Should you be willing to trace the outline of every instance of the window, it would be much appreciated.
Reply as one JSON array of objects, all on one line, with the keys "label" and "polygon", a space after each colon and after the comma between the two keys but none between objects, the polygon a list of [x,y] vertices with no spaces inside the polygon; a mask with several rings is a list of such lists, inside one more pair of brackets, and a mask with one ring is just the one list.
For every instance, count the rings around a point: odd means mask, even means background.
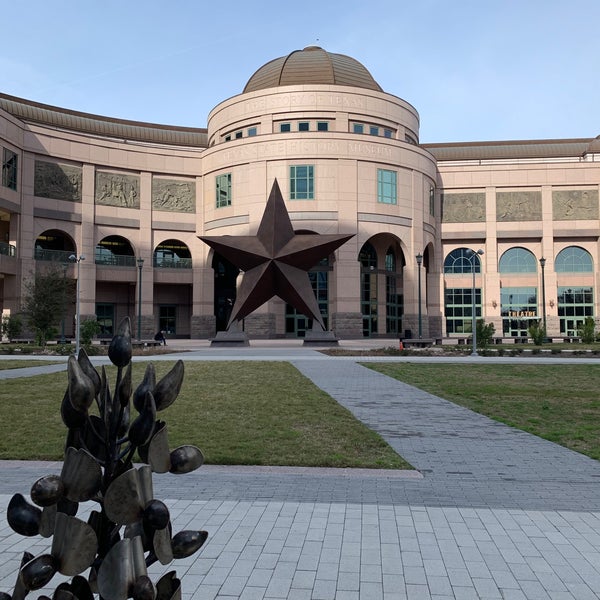
[{"label": "window", "polygon": [[216,176],[216,208],[230,206],[232,201],[231,188],[231,175],[230,173],[224,174]]},{"label": "window", "polygon": [[291,124],[289,123],[281,123],[280,126],[280,132],[291,132]]},{"label": "window", "polygon": [[435,214],[435,190],[434,186],[430,186],[429,191],[429,214],[432,216],[436,215]]},{"label": "window", "polygon": [[309,122],[299,122],[298,125],[298,131],[309,131],[310,127],[310,126]]},{"label": "window", "polygon": [[242,138],[243,136],[243,132],[241,131],[239,131],[235,133],[235,138],[238,139]]},{"label": "window", "polygon": [[231,141],[231,135],[226,135],[224,139],[226,142]]},{"label": "window", "polygon": [[387,138],[393,138],[393,130],[389,129],[384,129],[384,137]]},{"label": "window", "polygon": [[369,131],[370,135],[375,136],[379,136],[379,127],[375,126],[370,126]]},{"label": "window", "polygon": [[176,335],[176,305],[159,305],[159,331],[164,331],[168,335]]},{"label": "window", "polygon": [[397,261],[395,253],[392,248],[389,248],[385,257],[386,283],[386,333],[400,334],[401,330],[401,319],[403,311],[403,296],[398,286],[401,282],[400,275],[397,271]]},{"label": "window", "polygon": [[405,134],[405,142],[406,142],[412,145],[417,145],[417,142],[415,138],[408,134]]},{"label": "window", "polygon": [[[448,254],[444,262],[444,274],[463,274],[467,273],[471,274],[474,268],[475,273],[481,273],[481,265],[479,255],[473,253],[467,248],[458,248]],[[474,263],[471,262],[473,259]]]},{"label": "window", "polygon": [[100,328],[99,336],[114,336],[114,321],[115,305],[108,303],[96,303],[96,315]]},{"label": "window", "polygon": [[314,167],[311,165],[299,165],[290,167],[290,200],[314,199]]},{"label": "window", "polygon": [[353,126],[353,133],[359,134],[363,134],[364,132],[364,125],[359,123],[354,123]]},{"label": "window", "polygon": [[[446,329],[448,335],[457,334],[472,334],[473,308],[473,290],[470,286],[469,288],[447,288],[444,293],[445,299],[445,307]],[[481,318],[481,288],[475,288],[475,310],[476,318]]]},{"label": "window", "polygon": [[593,289],[589,287],[568,288],[559,286],[557,300],[561,335],[566,336],[574,336],[578,335],[578,330],[582,328],[586,317],[594,317],[593,306]]},{"label": "window", "polygon": [[579,247],[572,246],[564,249],[557,255],[555,262],[555,271],[558,272],[568,273],[581,272],[593,272],[593,265],[591,255],[585,250]]},{"label": "window", "polygon": [[248,129],[247,134],[250,137],[256,136],[257,134],[257,127],[252,127]]},{"label": "window", "polygon": [[317,122],[317,131],[328,131],[328,127],[329,123],[327,122]]},{"label": "window", "polygon": [[397,200],[397,193],[396,172],[388,170],[378,169],[377,174],[377,198],[378,202],[388,204],[396,204]]},{"label": "window", "polygon": [[6,187],[13,190],[17,190],[17,162],[18,158],[17,154],[4,147],[3,151],[2,174],[2,186]]},{"label": "window", "polygon": [[507,337],[527,337],[529,327],[532,323],[539,321],[538,316],[537,287],[506,287],[501,289],[501,311],[503,327],[503,335]]},{"label": "window", "polygon": [[501,256],[499,263],[499,273],[537,273],[537,261],[532,252],[524,248],[515,247],[508,250]]}]

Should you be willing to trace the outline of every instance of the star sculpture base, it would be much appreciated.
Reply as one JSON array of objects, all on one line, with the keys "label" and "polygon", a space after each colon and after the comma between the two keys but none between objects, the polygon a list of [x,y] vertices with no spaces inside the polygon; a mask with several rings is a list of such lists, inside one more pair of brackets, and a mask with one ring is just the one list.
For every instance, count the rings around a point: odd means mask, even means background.
[{"label": "star sculpture base", "polygon": [[211,347],[245,347],[250,345],[247,333],[243,331],[236,331],[229,330],[217,332],[215,338],[211,339]]},{"label": "star sculpture base", "polygon": [[306,331],[303,345],[318,346],[335,346],[339,345],[338,340],[333,331],[317,330],[314,329]]}]

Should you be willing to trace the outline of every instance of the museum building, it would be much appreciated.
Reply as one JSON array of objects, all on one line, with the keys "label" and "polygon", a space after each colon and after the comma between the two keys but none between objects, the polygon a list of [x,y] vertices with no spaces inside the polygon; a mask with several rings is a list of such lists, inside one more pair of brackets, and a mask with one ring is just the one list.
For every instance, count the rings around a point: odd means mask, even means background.
[{"label": "museum building", "polygon": [[[274,181],[278,182],[296,234],[354,234],[351,239],[308,272],[326,327],[342,338],[368,336],[442,338],[468,336],[471,331],[473,309],[503,337],[527,337],[530,323],[546,321],[549,336],[575,336],[586,316],[598,316],[600,138],[420,144],[418,111],[404,100],[381,89],[367,69],[355,59],[312,46],[266,63],[251,76],[241,93],[220,103],[209,113],[207,128],[174,127],[87,114],[0,94],[0,155],[3,161],[0,194],[0,304],[4,317],[19,313],[27,279],[37,270],[58,265],[66,278],[79,278],[80,318],[97,318],[104,336],[112,335],[119,320],[128,314],[144,339],[161,329],[170,337],[210,338],[225,328],[236,293],[238,269],[200,240],[198,236],[255,235]],[[243,325],[250,337],[303,337],[311,321],[276,297],[245,318]],[[68,302],[67,335],[74,333],[75,304]]]}]

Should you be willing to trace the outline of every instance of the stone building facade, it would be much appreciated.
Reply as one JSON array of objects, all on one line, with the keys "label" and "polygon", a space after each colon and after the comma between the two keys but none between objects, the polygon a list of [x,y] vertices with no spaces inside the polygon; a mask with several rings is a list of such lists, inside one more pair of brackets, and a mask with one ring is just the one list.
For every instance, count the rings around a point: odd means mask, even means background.
[{"label": "stone building facade", "polygon": [[[354,234],[353,238],[309,273],[326,325],[340,337],[458,337],[470,334],[473,308],[504,337],[525,337],[532,321],[546,321],[549,336],[574,336],[585,317],[598,315],[600,138],[441,144],[419,144],[419,114],[409,103],[381,89],[366,68],[354,59],[312,46],[265,64],[252,75],[241,93],[222,102],[209,113],[207,128],[174,127],[113,119],[40,104],[0,94],[0,150],[3,163],[0,190],[0,304],[4,316],[19,313],[27,279],[36,270],[59,265],[67,278],[80,277],[81,318],[96,318],[107,337],[121,318],[129,314],[144,338],[163,328],[172,337],[208,338],[224,327],[235,293],[238,271],[197,238],[202,235],[251,235],[256,233],[272,183],[278,180],[295,230],[307,234]],[[302,337],[312,323],[275,298],[245,319],[244,327],[251,337]],[[68,303],[67,333],[72,334],[74,305]]]}]

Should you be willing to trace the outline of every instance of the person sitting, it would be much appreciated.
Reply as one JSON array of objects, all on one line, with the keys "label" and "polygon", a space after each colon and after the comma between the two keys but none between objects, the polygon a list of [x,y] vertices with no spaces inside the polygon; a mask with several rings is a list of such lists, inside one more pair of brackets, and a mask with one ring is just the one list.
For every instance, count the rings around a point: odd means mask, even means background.
[{"label": "person sitting", "polygon": [[161,330],[155,334],[154,339],[156,341],[162,342],[165,345],[167,345],[166,339],[164,334],[165,332]]}]

